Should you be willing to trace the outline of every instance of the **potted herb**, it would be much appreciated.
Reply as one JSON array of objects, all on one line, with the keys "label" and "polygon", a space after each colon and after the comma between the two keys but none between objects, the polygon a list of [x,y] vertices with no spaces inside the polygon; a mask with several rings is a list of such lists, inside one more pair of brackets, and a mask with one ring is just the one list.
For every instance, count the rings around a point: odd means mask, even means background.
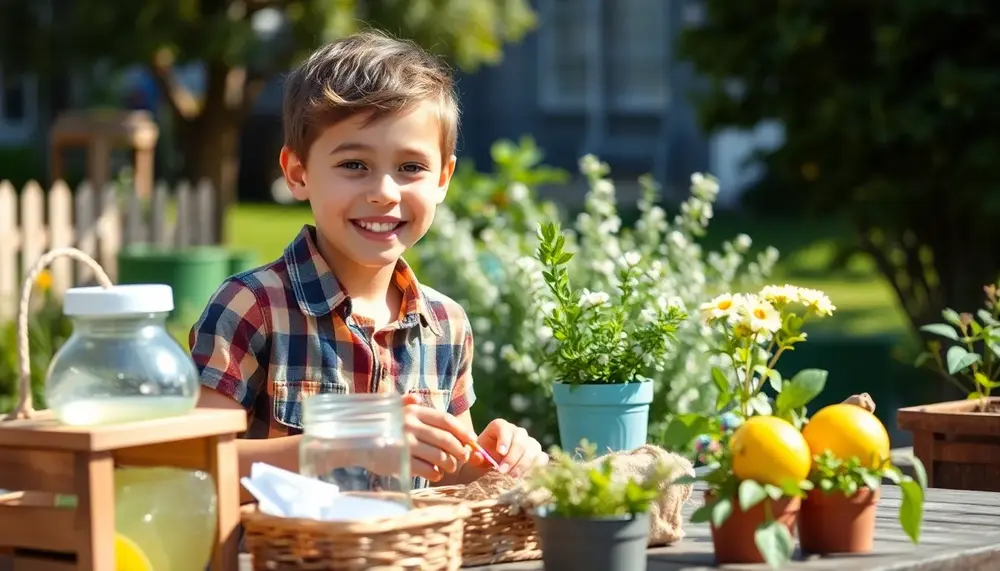
[{"label": "potted herb", "polygon": [[612,292],[576,290],[571,286],[568,265],[574,254],[566,251],[566,239],[555,222],[540,226],[536,257],[544,267],[543,277],[551,298],[551,308],[544,320],[551,333],[551,342],[542,352],[542,358],[557,375],[552,387],[562,448],[575,451],[582,439],[594,443],[600,452],[634,449],[646,443],[649,411],[653,396],[653,382],[642,374],[652,368],[661,367],[678,326],[687,317],[677,305],[645,295],[653,275],[646,260],[636,252],[626,252],[621,257]]},{"label": "potted herb", "polygon": [[644,479],[614,477],[611,454],[597,464],[593,462],[596,446],[585,441],[580,446],[582,461],[555,447],[550,452],[551,460],[546,466],[534,469],[525,485],[530,494],[544,493],[547,499],[533,514],[541,545],[544,568],[548,571],[560,571],[568,569],[599,569],[607,571],[644,571],[646,567],[646,553],[650,531],[650,509],[653,502],[660,498],[665,484],[673,475],[668,466],[659,463]]},{"label": "potted herb", "polygon": [[902,408],[898,411],[897,420],[900,428],[912,432],[914,455],[927,467],[928,483],[932,487],[1000,492],[1000,480],[994,476],[1000,465],[1000,398],[991,395],[1000,385],[1000,299],[996,285],[984,286],[985,306],[973,314],[946,309],[941,313],[945,322],[926,325],[920,329],[935,336],[928,344],[928,350],[918,358],[917,367],[928,366],[968,396],[965,400]]},{"label": "potted herb", "polygon": [[[899,485],[902,497],[898,518],[904,531],[914,543],[918,543],[922,518],[924,486],[902,472],[887,460],[876,467],[871,467],[855,456],[845,461],[840,459],[832,451],[828,450],[814,456],[812,472],[809,479],[813,487],[803,501],[798,520],[799,541],[803,552],[816,554],[863,553],[873,550],[876,510],[883,478]],[[923,479],[922,466],[917,469],[918,479]]]},{"label": "potted herb", "polygon": [[[706,482],[705,504],[692,514],[692,523],[710,523],[717,564],[766,562],[778,568],[790,559],[794,551],[793,537],[802,498],[812,487],[807,479],[812,461],[810,449],[800,430],[806,419],[806,405],[824,390],[827,372],[816,369],[802,370],[791,379],[783,379],[775,367],[781,355],[807,339],[802,329],[807,321],[830,316],[835,309],[826,295],[817,290],[771,285],[754,294],[723,294],[700,307],[704,322],[718,330],[720,345],[716,352],[726,357],[730,367],[712,369],[712,382],[717,392],[716,413],[677,415],[668,426],[664,439],[678,449],[688,448],[692,441],[704,470],[699,476],[679,478],[676,483]],[[775,396],[770,399],[763,389],[769,387]]]}]

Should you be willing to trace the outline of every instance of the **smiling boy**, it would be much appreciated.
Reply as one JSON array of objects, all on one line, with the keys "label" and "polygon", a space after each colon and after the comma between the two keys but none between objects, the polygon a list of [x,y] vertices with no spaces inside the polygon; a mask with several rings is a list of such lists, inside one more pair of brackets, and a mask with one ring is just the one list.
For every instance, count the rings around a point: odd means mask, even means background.
[{"label": "smiling boy", "polygon": [[258,461],[297,471],[303,399],[318,393],[403,393],[413,475],[438,483],[467,483],[486,473],[484,459],[467,451],[466,442],[475,438],[501,465],[501,471],[517,474],[548,459],[538,442],[521,429],[501,419],[494,420],[476,437],[468,411],[475,401],[471,368],[473,341],[471,326],[463,309],[455,301],[419,283],[401,256],[428,231],[454,172],[459,110],[451,77],[441,63],[411,42],[397,40],[378,32],[364,32],[321,47],[286,79],[283,110],[285,140],[279,162],[292,195],[310,204],[316,225],[306,225],[277,261],[230,278],[217,290],[190,335],[191,352],[202,376],[201,407],[243,407],[249,414],[249,428],[238,443],[241,475],[247,475],[251,464]]}]

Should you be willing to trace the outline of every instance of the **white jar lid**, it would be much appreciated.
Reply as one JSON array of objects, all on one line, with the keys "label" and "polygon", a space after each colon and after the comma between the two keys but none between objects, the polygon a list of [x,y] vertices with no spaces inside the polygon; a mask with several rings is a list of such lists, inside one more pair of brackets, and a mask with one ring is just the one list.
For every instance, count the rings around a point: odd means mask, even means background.
[{"label": "white jar lid", "polygon": [[118,285],[108,288],[98,286],[70,288],[65,292],[63,300],[63,313],[68,316],[103,316],[171,312],[174,308],[174,303],[171,286],[164,284],[136,284],[134,285]]}]

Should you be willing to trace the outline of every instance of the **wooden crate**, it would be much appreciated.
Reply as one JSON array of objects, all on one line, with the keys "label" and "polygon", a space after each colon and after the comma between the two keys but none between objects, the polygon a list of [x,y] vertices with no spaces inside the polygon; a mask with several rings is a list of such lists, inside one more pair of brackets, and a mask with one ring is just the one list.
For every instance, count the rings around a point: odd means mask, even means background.
[{"label": "wooden crate", "polygon": [[[901,429],[913,432],[913,453],[923,464],[926,470],[930,487],[977,491],[1000,492],[1000,413],[991,412],[981,413],[974,411],[979,401],[963,400],[902,408],[897,412],[897,421]],[[1000,406],[1000,398],[990,398],[989,402]]]},{"label": "wooden crate", "polygon": [[[217,534],[211,565],[213,571],[236,571],[238,558],[238,539],[236,531],[240,518],[236,435],[246,429],[246,414],[239,410],[196,409],[188,415],[100,427],[83,428],[62,426],[46,411],[33,414],[32,418],[0,422],[0,489],[17,490],[0,496],[0,553],[13,554],[14,571],[108,571],[114,569],[115,502],[113,478],[115,465],[142,466],[167,466],[207,471],[213,476],[218,500]],[[76,508],[55,507],[55,494],[72,494],[78,497]]]}]

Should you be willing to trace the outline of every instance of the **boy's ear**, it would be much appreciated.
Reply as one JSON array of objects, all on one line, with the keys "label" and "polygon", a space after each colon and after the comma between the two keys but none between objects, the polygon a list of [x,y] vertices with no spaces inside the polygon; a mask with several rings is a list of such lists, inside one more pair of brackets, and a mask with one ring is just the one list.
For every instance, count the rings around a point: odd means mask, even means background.
[{"label": "boy's ear", "polygon": [[279,156],[279,162],[289,189],[292,195],[298,200],[303,201],[308,199],[308,194],[305,183],[306,172],[304,162],[288,146],[283,146]]},{"label": "boy's ear", "polygon": [[457,158],[455,155],[451,155],[449,159],[443,165],[439,181],[439,193],[437,203],[439,204],[443,202],[445,198],[452,178],[454,174],[457,162]]}]

